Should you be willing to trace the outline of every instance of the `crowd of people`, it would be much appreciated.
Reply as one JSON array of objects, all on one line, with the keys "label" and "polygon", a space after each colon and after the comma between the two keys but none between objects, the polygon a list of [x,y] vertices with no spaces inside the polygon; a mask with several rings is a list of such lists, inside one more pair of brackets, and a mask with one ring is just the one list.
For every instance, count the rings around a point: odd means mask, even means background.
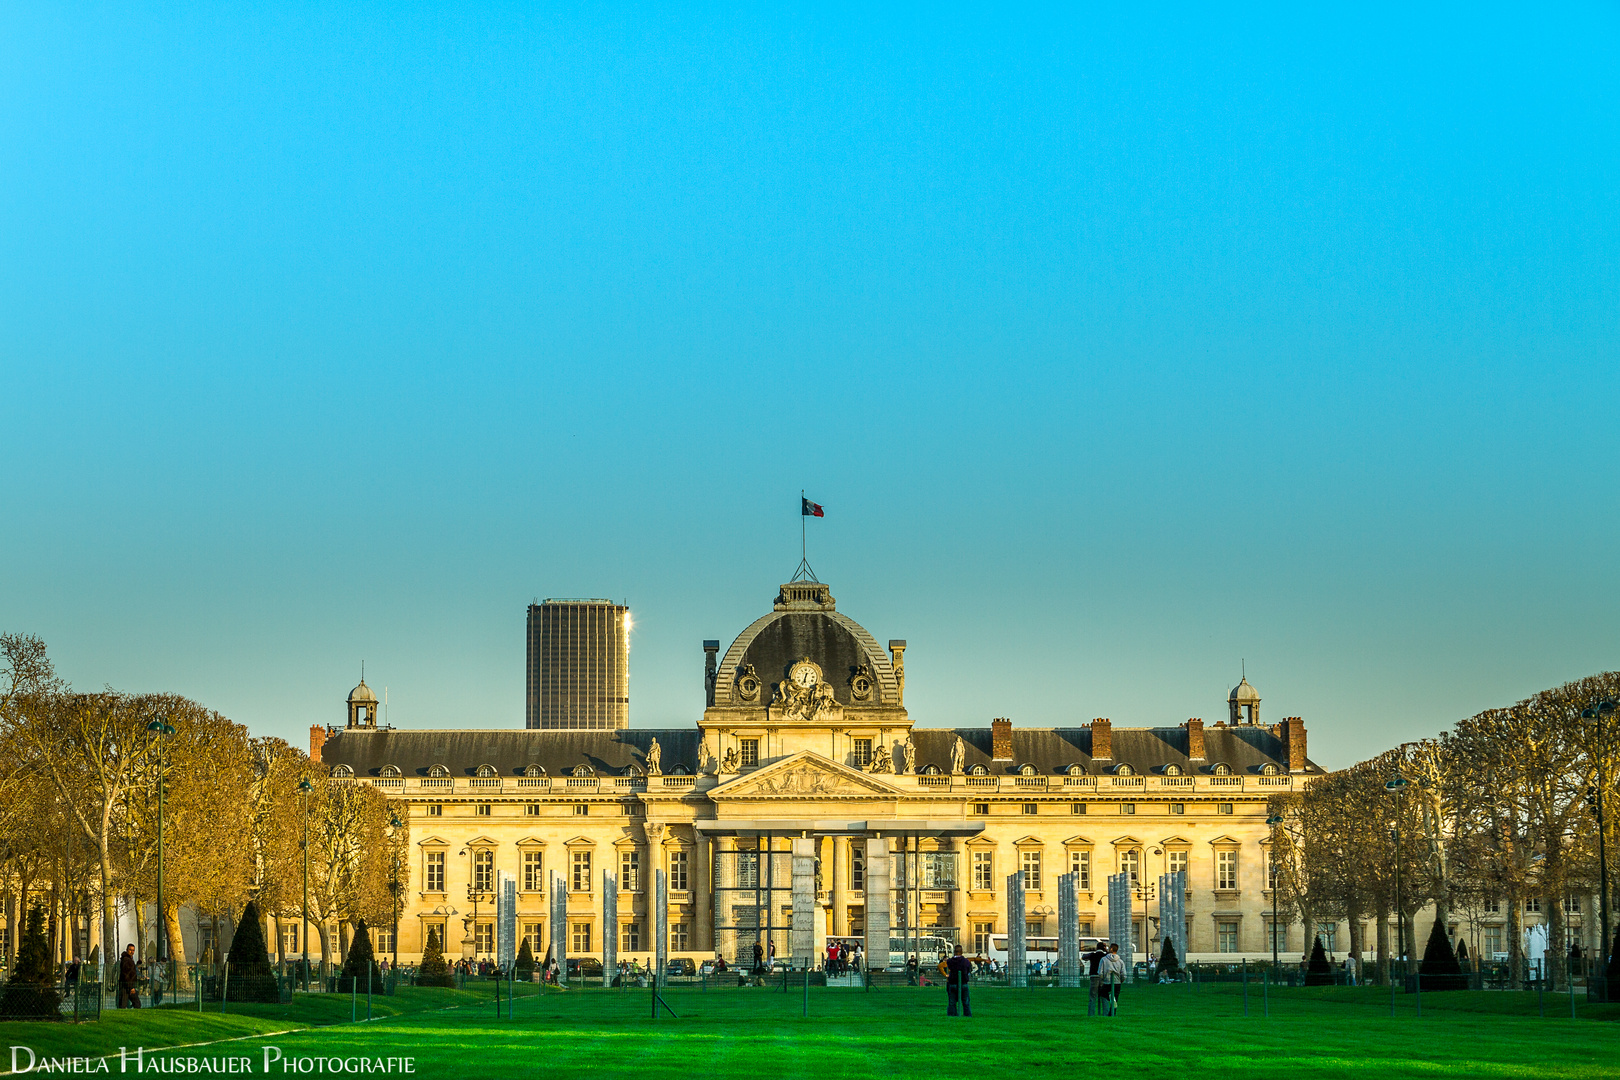
[{"label": "crowd of people", "polygon": [[858,939],[854,941],[842,940],[832,940],[827,943],[824,969],[827,974],[833,976],[840,976],[861,972],[864,966],[864,947]]}]

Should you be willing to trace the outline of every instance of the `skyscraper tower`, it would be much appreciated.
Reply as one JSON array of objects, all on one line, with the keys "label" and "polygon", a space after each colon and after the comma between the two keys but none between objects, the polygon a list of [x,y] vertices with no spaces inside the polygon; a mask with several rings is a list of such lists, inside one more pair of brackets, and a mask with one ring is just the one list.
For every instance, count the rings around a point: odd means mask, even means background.
[{"label": "skyscraper tower", "polygon": [[528,607],[526,728],[610,730],[628,727],[628,640],[631,624],[629,608],[604,599],[551,598]]}]

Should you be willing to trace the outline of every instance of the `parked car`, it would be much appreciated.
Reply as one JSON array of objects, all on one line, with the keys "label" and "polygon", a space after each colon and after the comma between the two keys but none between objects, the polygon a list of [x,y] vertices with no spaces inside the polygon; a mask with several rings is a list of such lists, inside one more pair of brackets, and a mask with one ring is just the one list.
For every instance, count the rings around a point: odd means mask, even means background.
[{"label": "parked car", "polygon": [[694,977],[697,973],[696,963],[690,958],[668,958],[666,968],[666,976]]},{"label": "parked car", "polygon": [[604,972],[600,960],[589,957],[570,957],[567,961],[567,969],[569,978],[582,977],[600,978]]}]

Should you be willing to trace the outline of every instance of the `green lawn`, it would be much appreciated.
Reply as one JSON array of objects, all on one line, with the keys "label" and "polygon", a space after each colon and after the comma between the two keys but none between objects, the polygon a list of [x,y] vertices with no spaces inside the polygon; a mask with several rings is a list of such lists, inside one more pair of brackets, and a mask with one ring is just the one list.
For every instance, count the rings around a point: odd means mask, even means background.
[{"label": "green lawn", "polygon": [[1270,1019],[1263,1017],[1260,989],[1252,986],[1246,1018],[1240,986],[1128,988],[1118,1018],[1087,1017],[1084,993],[1048,989],[976,991],[973,1019],[946,1018],[942,990],[903,988],[876,991],[812,988],[809,1018],[802,1017],[803,993],[752,989],[671,989],[665,997],[681,1016],[650,1020],[649,991],[552,991],[518,1000],[515,1019],[496,1020],[486,991],[406,991],[391,1004],[408,1011],[356,1025],[346,1024],[347,999],[302,998],[288,1009],[247,1016],[152,1011],[108,1015],[100,1025],[52,1029],[31,1045],[18,1024],[0,1029],[2,1042],[82,1054],[138,1045],[204,1041],[302,1025],[302,1030],[174,1053],[180,1056],[249,1055],[255,1075],[261,1075],[262,1046],[275,1046],[287,1058],[412,1056],[416,1075],[432,1078],[534,1076],[555,1070],[644,1077],[755,1077],[778,1080],[794,1077],[994,1077],[1007,1070],[1128,1071],[1134,1076],[1279,1078],[1336,1077],[1611,1077],[1620,1073],[1620,1006],[1580,1007],[1581,1019],[1569,1020],[1567,998],[1547,997],[1547,1018],[1538,1018],[1535,994],[1427,994],[1420,1019],[1413,998],[1399,997],[1399,1015],[1391,1019],[1387,990],[1334,988],[1272,992]]}]

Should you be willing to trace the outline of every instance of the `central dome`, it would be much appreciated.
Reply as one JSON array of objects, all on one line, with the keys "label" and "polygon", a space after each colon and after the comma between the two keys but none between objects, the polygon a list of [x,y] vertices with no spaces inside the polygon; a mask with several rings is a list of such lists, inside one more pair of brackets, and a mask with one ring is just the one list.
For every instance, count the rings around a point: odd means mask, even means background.
[{"label": "central dome", "polygon": [[[839,704],[855,708],[899,704],[899,688],[890,657],[867,630],[838,611],[828,585],[814,582],[796,582],[782,585],[771,612],[755,621],[736,638],[723,658],[715,684],[717,706],[767,705],[775,685],[786,679],[793,665],[806,658],[817,665]],[[871,685],[863,695],[857,677],[864,673]],[[756,690],[744,676],[751,674],[758,682]]]}]

